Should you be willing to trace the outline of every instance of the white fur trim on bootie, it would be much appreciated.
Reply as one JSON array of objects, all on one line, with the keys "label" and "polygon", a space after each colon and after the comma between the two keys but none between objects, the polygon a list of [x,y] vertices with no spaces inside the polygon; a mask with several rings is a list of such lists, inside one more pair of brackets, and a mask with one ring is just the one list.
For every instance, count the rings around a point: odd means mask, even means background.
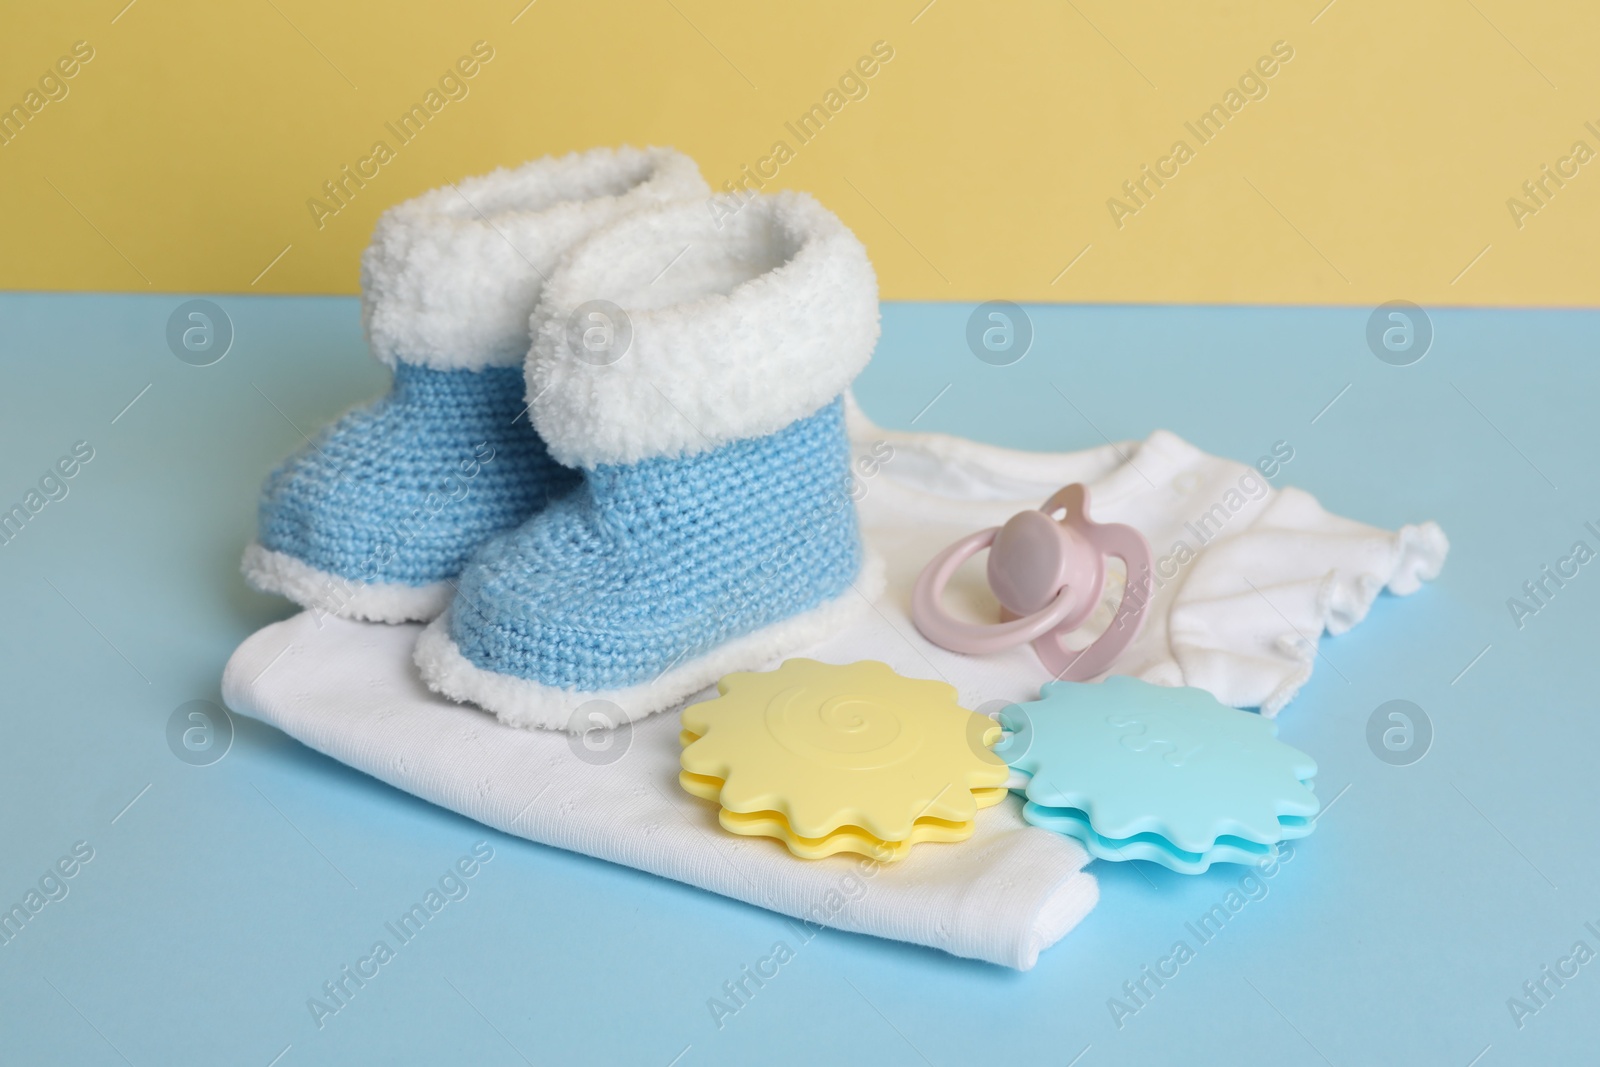
[{"label": "white fur trim on bootie", "polygon": [[[572,249],[550,277],[532,322],[534,333],[527,368],[532,421],[558,462],[575,467],[630,463],[657,456],[683,456],[710,450],[731,441],[770,434],[821,408],[840,394],[866,365],[879,334],[876,276],[861,243],[837,218],[806,194],[782,193],[753,198],[735,215],[715,221],[704,203],[679,203],[617,220]],[[569,328],[576,336],[588,323],[581,306],[599,299],[622,309],[631,338],[612,363],[569,348]]]},{"label": "white fur trim on bootie", "polygon": [[307,609],[339,617],[385,623],[424,622],[438,617],[451,601],[455,590],[450,583],[441,581],[421,586],[353,580],[319,570],[292,556],[251,543],[245,551],[240,568],[248,584],[259,591],[283,596]]},{"label": "white fur trim on bootie", "polygon": [[775,660],[837,635],[868,610],[886,588],[885,565],[869,548],[851,589],[815,608],[724,643],[702,655],[669,670],[649,682],[612,690],[578,692],[486,670],[465,659],[450,634],[448,611],[432,622],[419,637],[412,657],[428,687],[453,700],[476,704],[510,726],[584,732],[593,726],[588,717],[575,717],[574,712],[589,701],[601,700],[613,704],[620,711],[620,722],[632,722],[673,707],[731,672],[760,669]]},{"label": "white fur trim on bootie", "polygon": [[510,170],[503,168],[422,194],[383,212],[362,260],[363,320],[373,356],[391,367],[397,360],[444,370],[519,365],[527,353],[529,316],[559,256],[596,228],[634,211],[689,197],[702,206],[708,190],[693,160],[671,149],[621,147],[543,158]]}]

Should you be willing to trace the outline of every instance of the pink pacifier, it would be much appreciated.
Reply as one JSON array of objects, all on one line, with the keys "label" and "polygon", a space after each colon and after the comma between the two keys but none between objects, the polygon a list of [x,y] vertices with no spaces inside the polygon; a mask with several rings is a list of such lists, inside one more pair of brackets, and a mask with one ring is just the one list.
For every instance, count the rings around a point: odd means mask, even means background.
[{"label": "pink pacifier", "polygon": [[[1044,666],[1060,680],[1083,681],[1104,672],[1139,633],[1149,601],[1151,556],[1145,537],[1129,525],[1096,523],[1088,517],[1088,488],[1076,482],[1056,492],[1039,510],[1020,511],[1003,525],[974,533],[943,550],[921,571],[912,596],[912,618],[919,631],[932,642],[955,652],[988,655],[1030,641]],[[999,624],[969,623],[950,616],[940,603],[949,580],[967,559],[988,548],[987,580],[1002,609]],[[1101,601],[1108,557],[1122,558],[1128,575],[1121,601],[1110,625],[1098,639],[1080,651],[1066,648],[1064,638],[1083,624]]]}]

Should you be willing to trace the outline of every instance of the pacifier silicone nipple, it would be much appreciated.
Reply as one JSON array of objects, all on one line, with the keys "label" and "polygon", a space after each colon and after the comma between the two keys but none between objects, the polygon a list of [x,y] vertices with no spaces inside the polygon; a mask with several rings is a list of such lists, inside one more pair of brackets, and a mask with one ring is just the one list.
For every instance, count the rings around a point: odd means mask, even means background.
[{"label": "pacifier silicone nipple", "polygon": [[[1130,525],[1096,523],[1088,516],[1088,489],[1077,482],[1058,491],[1038,510],[1019,512],[1002,526],[980,531],[948,547],[925,566],[913,591],[912,618],[919,631],[932,642],[953,651],[986,655],[1030,641],[1045,667],[1061,680],[1085,680],[1104,672],[1139,633],[1149,601],[1151,555],[1144,537]],[[994,624],[969,623],[953,618],[942,606],[943,593],[954,573],[968,558],[988,548],[987,583],[1002,607],[1001,622]],[[1107,558],[1114,556],[1123,560],[1127,575],[1121,602],[1107,630],[1085,649],[1069,649],[1063,640],[1086,622],[1099,604],[1105,586]]]}]

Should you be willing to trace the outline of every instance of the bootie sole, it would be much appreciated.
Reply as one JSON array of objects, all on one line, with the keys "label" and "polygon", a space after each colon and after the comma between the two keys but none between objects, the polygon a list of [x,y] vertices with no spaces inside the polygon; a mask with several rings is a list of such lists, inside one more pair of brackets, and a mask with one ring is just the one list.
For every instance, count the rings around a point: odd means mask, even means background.
[{"label": "bootie sole", "polygon": [[387,623],[424,622],[435,619],[444,612],[454,594],[452,583],[442,581],[420,586],[365,581],[347,578],[317,569],[292,556],[252,543],[245,551],[240,568],[246,580],[256,590],[283,596],[305,608],[344,618]]},{"label": "bootie sole", "polygon": [[811,610],[784,619],[723,644],[679,666],[673,667],[649,682],[611,690],[579,692],[483,669],[464,657],[451,636],[449,612],[435,619],[419,637],[413,658],[429,688],[453,700],[478,705],[508,725],[583,733],[594,725],[589,717],[574,715],[579,708],[592,701],[605,701],[617,707],[621,722],[632,722],[672,707],[731,672],[755,669],[839,633],[882,594],[886,584],[883,560],[868,549],[850,589]]}]

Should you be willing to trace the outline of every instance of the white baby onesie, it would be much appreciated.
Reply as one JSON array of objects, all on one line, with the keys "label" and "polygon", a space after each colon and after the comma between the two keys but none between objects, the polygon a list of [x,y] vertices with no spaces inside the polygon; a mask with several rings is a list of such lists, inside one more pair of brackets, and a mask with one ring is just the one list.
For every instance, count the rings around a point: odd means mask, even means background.
[{"label": "white baby onesie", "polygon": [[[1076,841],[1023,824],[1015,797],[978,814],[975,836],[961,844],[916,846],[905,861],[883,865],[845,856],[802,862],[774,841],[730,836],[718,827],[715,809],[678,788],[678,716],[667,713],[586,738],[509,727],[473,707],[451,703],[424,688],[410,654],[419,627],[349,622],[306,612],[265,628],[245,641],[227,664],[222,691],[230,708],[273,724],[313,748],[413,794],[511,834],[632,866],[793,916],[812,924],[869,933],[1026,970],[1093,907],[1099,891]],[[1258,469],[1204,454],[1171,434],[1072,454],[1020,453],[946,436],[884,432],[852,411],[856,490],[865,539],[887,563],[888,589],[844,631],[798,654],[838,663],[878,658],[907,676],[945,679],[972,709],[1033,698],[1049,676],[1028,646],[984,658],[952,654],[924,640],[908,618],[911,585],[927,560],[951,541],[1040,503],[1069,481],[1087,482],[1096,521],[1130,523],[1146,535],[1156,559],[1156,585],[1144,631],[1114,668],[1164,685],[1199,685],[1229,704],[1278,713],[1310,675],[1320,632],[1343,632],[1362,618],[1381,589],[1408,595],[1437,573],[1449,546],[1432,522],[1388,532],[1329,515],[1303,491],[1271,489]],[[958,571],[946,598],[951,610],[980,620],[996,617],[979,560]],[[1111,610],[1104,606],[1087,628],[1106,626]],[[1108,582],[1107,601],[1115,601],[1120,582]]]},{"label": "white baby onesie", "polygon": [[[1093,519],[1132,525],[1146,537],[1154,560],[1153,592],[1141,634],[1119,658],[1112,671],[1162,685],[1203,687],[1225,703],[1275,716],[1310,677],[1321,632],[1342,634],[1362,619],[1382,589],[1408,596],[1437,575],[1449,548],[1442,530],[1431,521],[1389,532],[1326,513],[1311,495],[1291,487],[1276,489],[1260,468],[1208,455],[1167,431],[1157,431],[1141,443],[1111,444],[1074,454],[1025,453],[938,434],[903,434],[879,429],[852,409],[857,502],[869,544],[888,562],[888,588],[874,615],[817,647],[831,660],[856,647],[856,658],[882,658],[906,674],[936,671],[960,690],[969,707],[1037,698],[1037,686],[1051,678],[1029,646],[979,658],[947,652],[923,638],[910,623],[910,593],[920,569],[942,548],[977,529],[1000,525],[1021,509],[1040,507],[1055,490],[1075,481],[1088,485]],[[976,621],[996,621],[1000,610],[985,581],[982,555],[957,571],[944,596],[948,611]],[[1119,563],[1099,609],[1085,626],[1083,643],[1107,627],[1122,592]],[[1280,441],[1259,463],[1280,482],[1292,450]]]}]

